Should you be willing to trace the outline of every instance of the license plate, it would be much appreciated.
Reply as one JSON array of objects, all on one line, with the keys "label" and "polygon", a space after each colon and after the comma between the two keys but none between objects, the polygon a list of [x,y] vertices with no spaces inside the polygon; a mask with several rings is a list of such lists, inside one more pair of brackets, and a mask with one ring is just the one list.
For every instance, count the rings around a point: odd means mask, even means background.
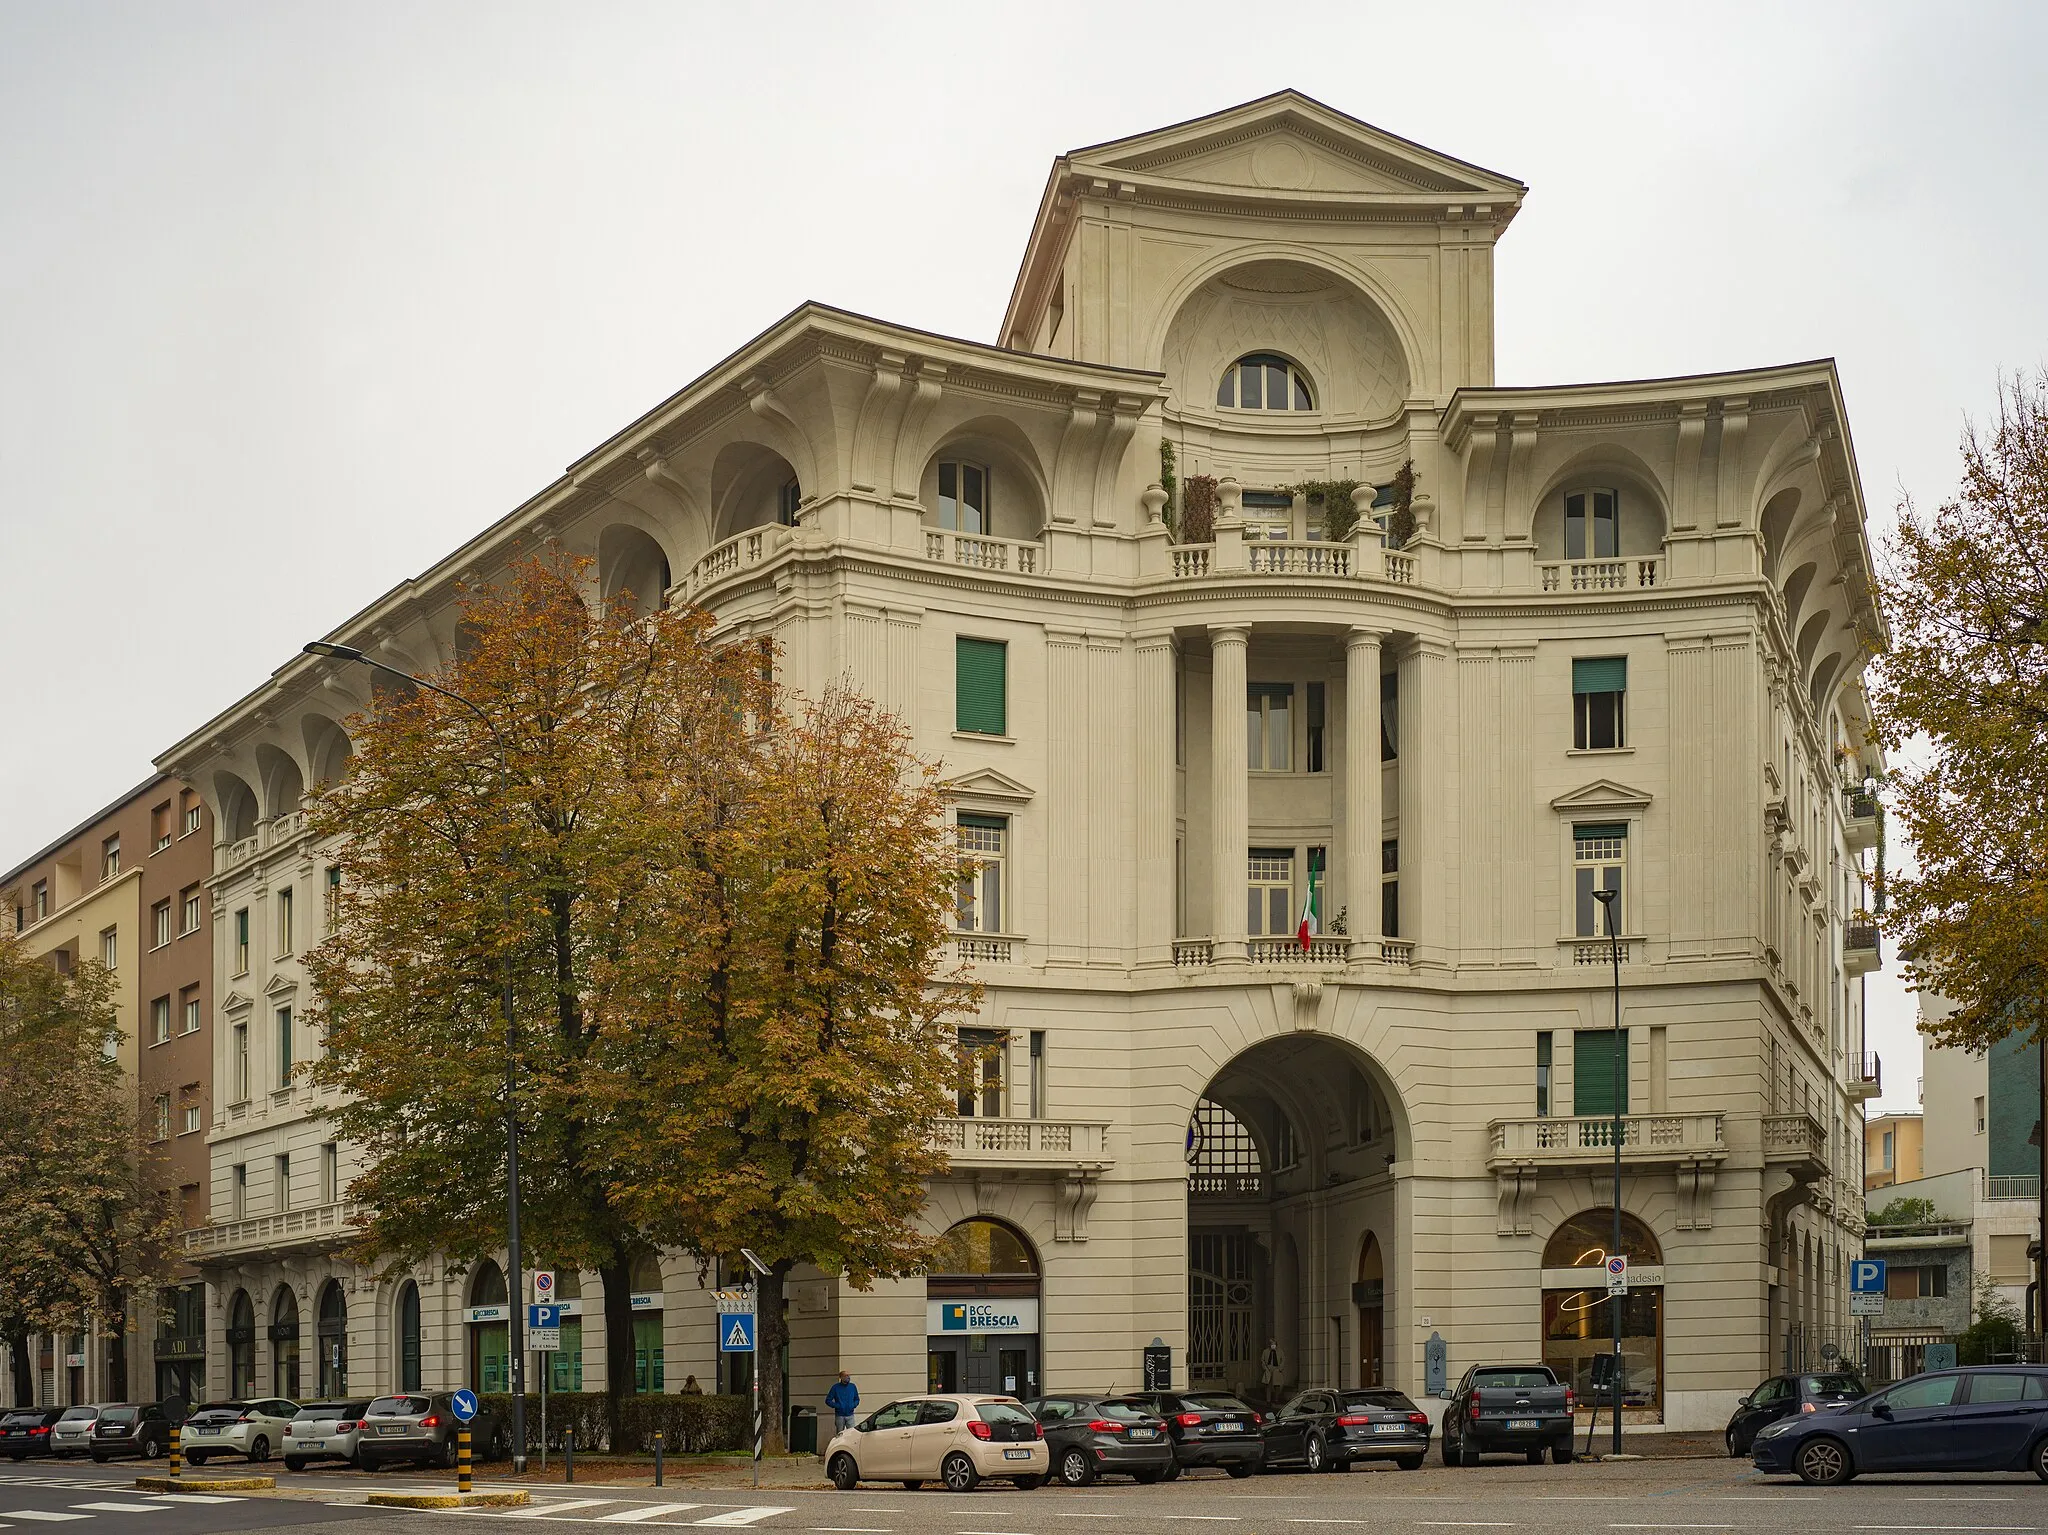
[{"label": "license plate", "polygon": [[317,1450],[326,1448],[324,1441],[316,1440],[303,1440],[299,1442],[300,1448]]},{"label": "license plate", "polygon": [[1130,1430],[1130,1437],[1135,1440],[1140,1439],[1149,1440],[1156,1437],[1156,1431],[1148,1428]]},{"label": "license plate", "polygon": [[1007,1460],[1030,1460],[1032,1456],[1032,1451],[1025,1449],[1007,1449],[1004,1453]]},{"label": "license plate", "polygon": [[1372,1427],[1375,1434],[1403,1434],[1409,1430],[1406,1424],[1377,1424]]},{"label": "license plate", "polygon": [[402,1436],[408,1432],[405,1425],[380,1425],[378,1429],[379,1435],[389,1437]]},{"label": "license plate", "polygon": [[1510,1419],[1507,1424],[1508,1431],[1532,1431],[1540,1429],[1541,1425],[1540,1419]]},{"label": "license plate", "polygon": [[217,1435],[223,1431],[218,1426],[203,1426],[197,1428],[196,1432],[202,1435]]},{"label": "license plate", "polygon": [[1215,1433],[1238,1434],[1244,1432],[1244,1424],[1240,1421],[1224,1421],[1211,1425],[1210,1432]]}]

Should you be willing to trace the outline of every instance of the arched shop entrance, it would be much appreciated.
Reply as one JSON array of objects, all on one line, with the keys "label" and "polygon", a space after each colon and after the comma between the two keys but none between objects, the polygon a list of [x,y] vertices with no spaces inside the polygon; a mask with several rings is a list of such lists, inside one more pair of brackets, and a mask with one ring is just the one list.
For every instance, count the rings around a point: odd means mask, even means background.
[{"label": "arched shop entrance", "polygon": [[927,1389],[934,1392],[1001,1392],[1030,1398],[1040,1391],[1040,1266],[1029,1241],[1003,1222],[977,1218],[958,1223],[945,1234],[940,1253],[927,1277]]},{"label": "arched shop entrance", "polygon": [[299,1313],[296,1295],[289,1286],[280,1286],[274,1295],[269,1336],[272,1346],[273,1374],[272,1391],[277,1396],[296,1402],[301,1394],[300,1360],[301,1356]]},{"label": "arched shop entrance", "polygon": [[330,1279],[322,1289],[318,1305],[317,1335],[319,1352],[318,1375],[320,1396],[337,1399],[347,1392],[347,1312],[346,1299],[339,1281]]},{"label": "arched shop entrance", "polygon": [[1397,1096],[1375,1061],[1328,1035],[1300,1033],[1264,1042],[1240,1054],[1218,1073],[1197,1103],[1188,1128],[1188,1379],[1195,1387],[1217,1387],[1270,1403],[1304,1384],[1383,1384],[1399,1366],[1386,1355],[1387,1256],[1382,1244],[1397,1227],[1393,1170],[1406,1134]]},{"label": "arched shop entrance", "polygon": [[[1543,1362],[1576,1389],[1581,1404],[1592,1405],[1592,1359],[1612,1352],[1613,1303],[1606,1293],[1605,1263],[1613,1243],[1613,1209],[1609,1207],[1584,1210],[1561,1223],[1545,1245],[1542,1276]],[[1663,1363],[1663,1275],[1661,1249],[1645,1222],[1623,1211],[1622,1250],[1629,1262],[1629,1290],[1622,1302],[1622,1347],[1626,1371],[1624,1407],[1661,1412]]]},{"label": "arched shop entrance", "polygon": [[502,1393],[509,1389],[509,1309],[507,1281],[502,1269],[493,1260],[485,1260],[473,1279],[467,1312],[469,1384],[481,1393]]}]

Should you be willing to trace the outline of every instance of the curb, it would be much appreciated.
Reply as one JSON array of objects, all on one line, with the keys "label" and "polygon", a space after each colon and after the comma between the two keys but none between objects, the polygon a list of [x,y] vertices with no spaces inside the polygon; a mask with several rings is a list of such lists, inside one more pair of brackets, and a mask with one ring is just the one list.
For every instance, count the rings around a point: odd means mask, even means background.
[{"label": "curb", "polygon": [[369,1506],[420,1509],[454,1509],[483,1506],[526,1506],[531,1501],[529,1492],[521,1490],[439,1494],[414,1494],[375,1492],[367,1495],[366,1502]]},{"label": "curb", "polygon": [[162,1477],[138,1477],[134,1483],[135,1490],[161,1493],[187,1491],[274,1491],[277,1487],[275,1477],[220,1478],[216,1477],[174,1478]]}]

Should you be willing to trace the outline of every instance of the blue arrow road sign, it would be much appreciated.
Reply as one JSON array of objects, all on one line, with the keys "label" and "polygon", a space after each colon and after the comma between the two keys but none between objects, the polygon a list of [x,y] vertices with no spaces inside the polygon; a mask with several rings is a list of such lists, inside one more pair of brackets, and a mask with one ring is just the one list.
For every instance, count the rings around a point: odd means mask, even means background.
[{"label": "blue arrow road sign", "polygon": [[473,1420],[477,1414],[478,1404],[475,1394],[466,1388],[453,1393],[450,1405],[451,1411],[458,1421],[465,1424]]},{"label": "blue arrow road sign", "polygon": [[1883,1294],[1886,1289],[1886,1261],[1882,1259],[1866,1259],[1852,1260],[1850,1268],[1850,1289],[1852,1293],[1871,1294]]},{"label": "blue arrow road sign", "polygon": [[720,1316],[718,1320],[720,1331],[719,1350],[723,1353],[736,1353],[751,1352],[754,1347],[755,1313],[735,1313]]},{"label": "blue arrow road sign", "polygon": [[527,1308],[527,1325],[529,1329],[543,1329],[558,1328],[561,1324],[563,1308],[558,1302],[551,1304],[530,1304]]}]

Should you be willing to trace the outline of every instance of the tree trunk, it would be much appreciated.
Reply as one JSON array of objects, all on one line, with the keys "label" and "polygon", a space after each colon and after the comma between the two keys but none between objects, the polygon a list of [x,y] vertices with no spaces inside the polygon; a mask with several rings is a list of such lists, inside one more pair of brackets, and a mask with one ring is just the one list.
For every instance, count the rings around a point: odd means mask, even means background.
[{"label": "tree trunk", "polygon": [[127,1320],[124,1296],[120,1301],[111,1321],[108,1336],[108,1380],[110,1400],[117,1402],[130,1400],[129,1391],[127,1349]]},{"label": "tree trunk", "polygon": [[7,1342],[11,1359],[15,1401],[13,1405],[18,1408],[27,1408],[32,1405],[34,1381],[28,1336],[26,1328],[14,1327],[7,1331]]},{"label": "tree trunk", "polygon": [[787,1409],[783,1399],[783,1375],[781,1364],[787,1339],[787,1318],[784,1286],[787,1264],[776,1264],[766,1276],[756,1276],[758,1354],[756,1363],[764,1437],[764,1455],[779,1455],[786,1452]]},{"label": "tree trunk", "polygon": [[611,1262],[599,1269],[604,1289],[604,1330],[607,1362],[606,1392],[613,1406],[613,1421],[616,1428],[617,1403],[634,1394],[634,1319],[631,1303],[631,1255],[621,1246],[613,1251]]}]

